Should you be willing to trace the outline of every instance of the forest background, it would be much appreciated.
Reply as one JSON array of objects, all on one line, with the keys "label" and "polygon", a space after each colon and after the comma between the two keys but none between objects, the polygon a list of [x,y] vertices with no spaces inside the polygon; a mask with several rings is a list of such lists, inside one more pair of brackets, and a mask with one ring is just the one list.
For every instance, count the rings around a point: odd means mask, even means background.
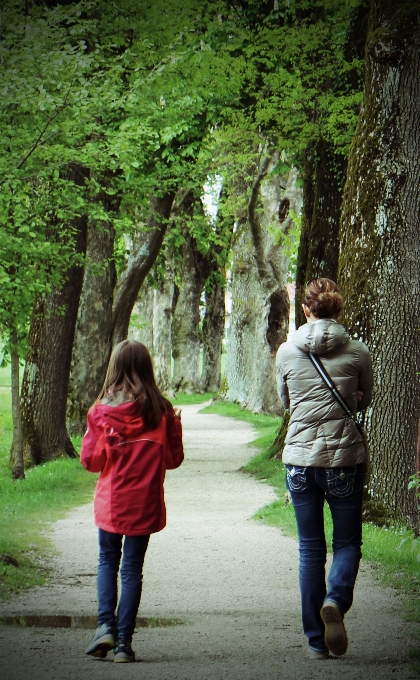
[{"label": "forest background", "polygon": [[[299,310],[305,281],[325,275],[339,281],[345,300],[343,319],[353,336],[367,342],[373,357],[376,396],[364,419],[372,452],[373,472],[368,492],[371,503],[419,533],[418,476],[420,466],[419,319],[419,114],[420,8],[417,2],[378,0],[177,1],[47,2],[5,0],[1,11],[0,186],[0,325],[5,361],[11,362],[13,429],[11,461],[13,479],[24,480],[26,468],[76,453],[71,437],[84,432],[86,412],[99,393],[112,346],[134,331],[152,350],[158,384],[166,394],[212,392],[251,411],[283,416],[277,396],[273,366],[277,347],[287,339],[289,320],[288,281],[296,283],[296,326],[303,322]],[[224,339],[226,285],[232,297],[229,337]],[[226,353],[226,368],[221,381],[221,353]]]}]

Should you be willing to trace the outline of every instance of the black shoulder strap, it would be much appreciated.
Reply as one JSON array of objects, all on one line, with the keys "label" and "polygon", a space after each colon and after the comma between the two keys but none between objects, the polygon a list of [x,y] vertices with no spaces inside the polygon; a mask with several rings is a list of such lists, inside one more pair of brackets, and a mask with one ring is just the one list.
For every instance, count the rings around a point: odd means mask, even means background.
[{"label": "black shoulder strap", "polygon": [[359,430],[362,428],[362,424],[356,421],[351,410],[346,401],[337,388],[330,377],[318,355],[315,355],[311,353],[307,353],[312,363],[320,375],[338,403],[339,403],[348,417],[352,418],[356,425]]}]

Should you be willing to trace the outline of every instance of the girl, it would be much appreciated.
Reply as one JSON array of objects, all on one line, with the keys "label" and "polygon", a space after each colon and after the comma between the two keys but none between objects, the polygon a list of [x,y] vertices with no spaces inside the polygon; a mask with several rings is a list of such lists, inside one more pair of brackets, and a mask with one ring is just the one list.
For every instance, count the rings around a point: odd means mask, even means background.
[{"label": "girl", "polygon": [[[104,658],[109,650],[114,649],[114,662],[131,662],[135,660],[131,642],[141,595],[143,562],[151,533],[161,531],[167,522],[163,486],[166,469],[178,468],[183,460],[181,415],[160,392],[155,382],[151,357],[147,348],[137,341],[125,340],[117,345],[112,353],[102,391],[87,417],[88,428],[82,442],[81,463],[88,471],[100,473],[96,489],[94,505],[95,522],[99,529],[99,559],[97,581],[98,603],[98,628],[85,653]],[[121,591],[117,613],[117,579],[123,546],[121,570]]]},{"label": "girl", "polygon": [[[326,278],[318,278],[307,283],[303,308],[308,323],[296,330],[290,341],[281,345],[277,354],[277,373],[278,391],[285,409],[290,409],[291,416],[283,454],[287,475],[287,486],[290,492],[298,526],[300,559],[299,572],[303,627],[309,643],[309,656],[313,659],[326,659],[330,652],[339,657],[347,651],[347,637],[343,620],[352,603],[354,586],[361,556],[363,491],[366,454],[362,437],[353,419],[346,414],[312,363],[310,354],[318,358],[352,411],[365,409],[371,401],[373,382],[371,357],[366,346],[361,342],[351,339],[345,328],[337,320],[342,307],[342,298],[336,283]],[[329,505],[333,522],[333,560],[326,588],[325,577],[326,545],[324,530],[323,510],[325,499]]]}]

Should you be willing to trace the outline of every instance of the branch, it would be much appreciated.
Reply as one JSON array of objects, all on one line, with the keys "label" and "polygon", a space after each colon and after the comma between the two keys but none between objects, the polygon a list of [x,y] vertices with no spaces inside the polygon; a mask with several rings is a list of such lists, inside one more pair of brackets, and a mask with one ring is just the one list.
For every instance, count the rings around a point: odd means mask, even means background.
[{"label": "branch", "polygon": [[126,338],[131,313],[141,286],[148,273],[153,265],[160,250],[167,228],[174,197],[174,192],[169,192],[160,198],[155,196],[151,198],[150,212],[147,231],[142,238],[138,241],[129,257],[126,269],[122,273],[114,292],[112,341],[114,345],[118,342]]},{"label": "branch", "polygon": [[44,143],[56,133],[52,133],[46,140],[42,140],[43,136],[50,125],[57,117],[68,105],[68,97],[70,93],[73,83],[73,81],[69,87],[63,102],[62,106],[58,108],[55,112],[49,119],[30,150],[17,166],[18,171],[20,169],[36,149],[39,146]]},{"label": "branch", "polygon": [[[20,170],[26,162],[38,147],[47,142],[52,137],[56,134],[58,134],[61,130],[51,133],[47,138],[43,139],[42,138],[48,128],[51,124],[58,116],[68,105],[68,98],[72,85],[71,84],[67,92],[62,106],[57,109],[54,113],[47,121],[44,127],[40,132],[32,147],[16,167],[17,170]],[[7,181],[7,177],[0,181],[0,186]]]}]

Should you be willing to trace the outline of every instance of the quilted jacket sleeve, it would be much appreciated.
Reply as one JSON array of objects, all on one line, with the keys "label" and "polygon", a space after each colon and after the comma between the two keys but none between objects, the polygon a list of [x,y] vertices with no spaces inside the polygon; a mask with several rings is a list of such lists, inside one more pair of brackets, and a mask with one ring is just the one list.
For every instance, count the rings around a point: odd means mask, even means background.
[{"label": "quilted jacket sleeve", "polygon": [[364,393],[361,400],[357,406],[357,410],[361,411],[367,408],[372,400],[373,384],[373,379],[372,360],[368,348],[361,342],[359,343],[360,359],[360,371],[359,376],[358,389]]},{"label": "quilted jacket sleeve", "polygon": [[167,416],[167,434],[165,454],[165,461],[166,469],[174,469],[179,467],[182,463],[184,459],[184,455],[182,437],[182,427],[180,419],[174,416],[174,413],[169,412]]},{"label": "quilted jacket sleeve", "polygon": [[284,410],[289,410],[290,406],[290,401],[289,392],[287,384],[286,374],[285,367],[285,359],[284,354],[283,345],[281,345],[277,353],[276,362],[276,370],[277,390],[283,406]]},{"label": "quilted jacket sleeve", "polygon": [[102,425],[99,419],[97,410],[94,408],[88,412],[87,419],[87,431],[82,441],[81,456],[81,463],[89,472],[102,472],[106,462],[105,441],[105,433]]}]

